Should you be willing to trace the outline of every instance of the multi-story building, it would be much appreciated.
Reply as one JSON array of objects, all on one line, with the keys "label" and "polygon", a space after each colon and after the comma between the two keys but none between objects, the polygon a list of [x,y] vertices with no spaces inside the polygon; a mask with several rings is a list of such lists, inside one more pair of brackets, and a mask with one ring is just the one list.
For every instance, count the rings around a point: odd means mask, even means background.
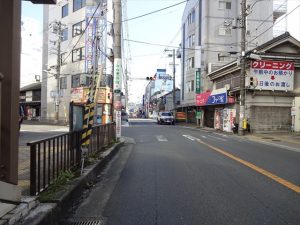
[{"label": "multi-story building", "polygon": [[295,38],[299,40],[300,40],[300,29],[295,29],[299,27],[300,27],[300,1],[298,0],[274,0],[274,24],[274,36],[276,37],[286,32],[288,32]]},{"label": "multi-story building", "polygon": [[[241,10],[240,1],[232,0],[189,0],[186,4],[182,19],[181,66],[182,64],[181,79],[181,110],[186,112],[187,117],[191,118],[192,122],[197,121],[195,116],[190,117],[189,114],[195,115],[196,106],[196,95],[208,90],[212,90],[212,84],[206,74],[237,58],[240,54],[240,15]],[[273,38],[273,32],[270,28],[273,24],[273,0],[268,1],[247,1],[248,5],[247,10],[246,45],[247,51]]]},{"label": "multi-story building", "polygon": [[[112,43],[112,39],[108,34],[111,28],[112,14],[112,5],[111,1],[103,0],[58,0],[56,5],[48,5],[44,6],[44,20],[43,25],[44,29],[43,42],[43,62],[41,114],[42,120],[55,120],[55,115],[56,107],[58,107],[59,114],[58,121],[68,121],[69,106],[71,101],[82,103],[86,100],[86,90],[89,85],[89,80],[93,73],[93,67],[97,68],[101,68],[102,72],[101,86],[111,86],[111,69],[106,70],[106,65],[110,63],[109,58],[111,49],[109,49]],[[98,62],[95,62],[96,54],[96,36],[100,38],[97,50],[98,54]],[[60,75],[57,75],[59,70]]]},{"label": "multi-story building", "polygon": [[[168,74],[166,74],[166,69],[157,69],[157,70],[154,77],[150,77],[152,78],[146,87],[145,92],[143,99],[145,116],[149,117],[155,117],[156,115],[159,110],[158,106],[158,102],[160,98],[173,90],[173,78]],[[169,106],[169,110],[173,110],[173,104],[172,102],[172,106]],[[176,101],[176,105],[177,104],[181,101]]]}]

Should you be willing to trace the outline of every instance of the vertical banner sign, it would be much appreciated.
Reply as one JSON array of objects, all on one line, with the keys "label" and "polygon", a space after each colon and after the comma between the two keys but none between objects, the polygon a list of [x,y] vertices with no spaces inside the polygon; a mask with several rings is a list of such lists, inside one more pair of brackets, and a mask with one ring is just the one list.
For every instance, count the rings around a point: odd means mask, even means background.
[{"label": "vertical banner sign", "polygon": [[196,80],[196,85],[195,92],[196,94],[200,94],[201,92],[201,74],[199,70],[197,72],[196,70],[195,82]]},{"label": "vertical banner sign", "polygon": [[118,140],[121,136],[121,111],[116,111],[116,137]]},{"label": "vertical banner sign", "polygon": [[[94,29],[93,20],[91,20],[86,30],[85,37],[85,71],[86,73],[90,73],[93,65],[93,41],[95,33]],[[89,20],[90,20],[92,15],[93,7],[86,7],[86,16],[85,23],[88,24]]]},{"label": "vertical banner sign", "polygon": [[121,58],[116,58],[114,61],[114,82],[113,80],[114,87],[114,91],[115,93],[119,93],[121,92],[122,76],[121,76],[122,74],[121,61],[122,63]]}]

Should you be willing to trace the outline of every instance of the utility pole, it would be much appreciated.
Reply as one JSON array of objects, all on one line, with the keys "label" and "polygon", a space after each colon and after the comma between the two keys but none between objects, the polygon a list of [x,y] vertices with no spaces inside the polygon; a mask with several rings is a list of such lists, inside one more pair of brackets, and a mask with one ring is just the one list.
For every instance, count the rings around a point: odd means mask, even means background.
[{"label": "utility pole", "polygon": [[241,64],[240,83],[240,104],[239,123],[239,127],[238,134],[240,135],[244,135],[244,129],[243,125],[245,118],[245,72],[246,64],[245,66],[246,60],[245,61],[246,39],[246,0],[242,0],[241,5],[241,61],[240,66]]},{"label": "utility pole", "polygon": [[114,105],[114,111],[116,126],[116,137],[118,140],[121,136],[121,99],[122,77],[122,65],[121,44],[121,37],[122,15],[122,9],[121,0],[113,0],[113,22],[114,36],[113,40],[114,44],[113,43],[114,65],[114,77],[113,81],[114,101],[113,99]]},{"label": "utility pole", "polygon": [[60,21],[53,23],[54,28],[54,32],[56,33],[58,38],[56,42],[57,46],[57,58],[56,73],[55,77],[56,81],[56,86],[55,105],[55,115],[54,122],[57,123],[59,122],[59,109],[60,99],[59,101],[60,95],[60,78],[61,60],[61,48],[62,30],[62,25]]},{"label": "utility pole", "polygon": [[176,71],[175,64],[175,49],[173,49],[173,54],[172,52],[173,60],[173,102],[174,118],[174,125],[176,122],[176,92],[175,87],[176,89],[175,80],[175,75]]}]

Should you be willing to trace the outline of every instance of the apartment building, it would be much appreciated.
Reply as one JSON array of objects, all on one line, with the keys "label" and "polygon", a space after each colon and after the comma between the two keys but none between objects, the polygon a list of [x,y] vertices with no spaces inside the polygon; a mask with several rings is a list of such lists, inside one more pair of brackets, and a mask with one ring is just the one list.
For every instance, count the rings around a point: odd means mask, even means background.
[{"label": "apartment building", "polygon": [[[86,102],[86,95],[93,69],[101,66],[103,75],[101,82],[101,86],[111,86],[112,81],[111,68],[109,57],[111,54],[112,39],[108,34],[111,28],[112,14],[112,2],[105,0],[58,0],[56,5],[48,5],[44,6],[43,31],[43,37],[42,84],[41,117],[42,120],[52,121],[57,119],[55,113],[57,106],[59,113],[58,120],[61,122],[68,122],[69,114],[69,106],[71,101],[80,104]],[[94,65],[95,59],[95,37],[98,36],[100,40],[98,51],[98,61]],[[58,67],[61,75],[57,76]],[[108,63],[110,68],[106,70]]]},{"label": "apartment building", "polygon": [[[187,2],[182,18],[182,28],[181,61],[182,66],[181,75],[181,106],[178,110],[186,112],[187,118],[191,122],[195,122],[196,118],[196,95],[213,89],[212,84],[207,75],[209,73],[217,69],[240,56],[240,20],[241,8],[240,1],[232,0],[191,0]],[[247,1],[247,8],[246,47],[248,51],[272,39],[273,35],[273,30],[269,29],[273,24],[273,0],[263,1],[256,1]]]}]

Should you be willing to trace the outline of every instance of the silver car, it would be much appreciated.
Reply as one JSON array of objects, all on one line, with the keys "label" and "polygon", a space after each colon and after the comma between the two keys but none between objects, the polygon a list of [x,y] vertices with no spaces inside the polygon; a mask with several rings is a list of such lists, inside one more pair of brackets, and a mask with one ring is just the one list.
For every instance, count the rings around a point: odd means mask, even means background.
[{"label": "silver car", "polygon": [[159,112],[158,115],[157,120],[157,124],[172,124],[174,125],[175,123],[173,114],[170,112]]}]

